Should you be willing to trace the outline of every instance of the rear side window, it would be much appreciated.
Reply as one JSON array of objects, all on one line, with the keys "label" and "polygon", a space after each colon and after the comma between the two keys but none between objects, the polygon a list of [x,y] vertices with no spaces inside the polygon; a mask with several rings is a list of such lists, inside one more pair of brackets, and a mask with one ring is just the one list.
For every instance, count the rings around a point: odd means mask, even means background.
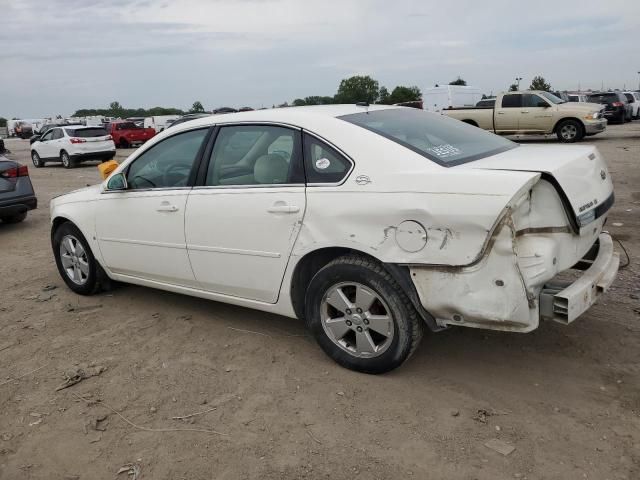
[{"label": "rear side window", "polygon": [[300,154],[300,132],[284,127],[265,125],[233,125],[221,127],[216,139],[208,168],[206,179],[206,186],[245,186],[295,184],[303,182]]},{"label": "rear side window", "polygon": [[307,183],[339,183],[344,179],[351,169],[351,162],[333,148],[311,135],[305,134],[304,139],[304,146],[305,168]]},{"label": "rear side window", "polygon": [[64,135],[62,129],[58,128],[56,128],[55,130],[54,128],[52,139],[56,140],[57,139],[63,138]]},{"label": "rear side window", "polygon": [[97,127],[95,128],[73,129],[66,128],[66,131],[69,136],[81,138],[89,138],[105,136],[107,135],[107,131],[103,128]]},{"label": "rear side window", "polygon": [[628,101],[632,103],[636,100],[635,99],[633,95],[629,93],[626,93],[624,94]]},{"label": "rear side window", "polygon": [[522,106],[522,94],[512,94],[510,95],[504,95],[502,101],[502,108],[518,108]]}]

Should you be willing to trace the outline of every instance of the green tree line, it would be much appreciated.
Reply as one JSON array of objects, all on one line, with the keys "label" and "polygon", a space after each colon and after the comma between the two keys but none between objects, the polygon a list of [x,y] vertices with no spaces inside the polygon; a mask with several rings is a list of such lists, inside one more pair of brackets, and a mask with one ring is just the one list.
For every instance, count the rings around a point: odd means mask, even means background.
[{"label": "green tree line", "polygon": [[177,108],[155,107],[147,109],[141,108],[124,108],[119,102],[115,101],[110,104],[108,108],[80,109],[74,112],[72,116],[77,117],[96,116],[100,115],[104,116],[125,118],[132,117],[142,117],[168,115],[182,115],[186,112]]}]

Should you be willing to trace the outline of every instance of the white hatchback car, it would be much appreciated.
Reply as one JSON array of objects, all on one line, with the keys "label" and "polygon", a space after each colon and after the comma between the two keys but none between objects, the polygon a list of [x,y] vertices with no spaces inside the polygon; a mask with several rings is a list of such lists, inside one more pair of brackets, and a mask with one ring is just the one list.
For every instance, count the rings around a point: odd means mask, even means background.
[{"label": "white hatchback car", "polygon": [[[51,203],[53,252],[62,278],[78,294],[92,294],[112,279],[172,291],[304,319],[321,347],[339,364],[362,372],[381,373],[399,366],[416,349],[425,326],[434,332],[453,325],[526,333],[538,327],[541,318],[570,323],[589,308],[614,280],[619,262],[609,235],[601,231],[614,198],[613,186],[604,160],[593,146],[523,146],[450,118],[409,108],[375,106],[337,105],[266,110],[209,117],[187,122],[159,134],[123,162],[105,182],[55,198]],[[570,267],[582,271],[570,283],[558,281],[553,277]]]},{"label": "white hatchback car", "polygon": [[31,154],[33,165],[37,168],[43,167],[47,161],[61,162],[65,168],[72,168],[82,161],[93,160],[107,161],[115,157],[115,145],[111,137],[104,128],[97,126],[66,125],[51,129],[38,140],[31,145]]}]

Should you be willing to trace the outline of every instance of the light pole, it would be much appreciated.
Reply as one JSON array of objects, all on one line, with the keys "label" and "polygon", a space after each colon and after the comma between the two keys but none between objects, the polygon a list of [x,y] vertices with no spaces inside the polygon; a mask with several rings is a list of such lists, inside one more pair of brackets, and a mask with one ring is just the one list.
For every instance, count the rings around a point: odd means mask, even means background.
[{"label": "light pole", "polygon": [[522,79],[522,77],[516,77],[515,79],[517,83],[518,92],[520,89],[520,82]]},{"label": "light pole", "polygon": [[638,86],[640,91],[640,71],[637,72],[639,76],[639,83]]}]

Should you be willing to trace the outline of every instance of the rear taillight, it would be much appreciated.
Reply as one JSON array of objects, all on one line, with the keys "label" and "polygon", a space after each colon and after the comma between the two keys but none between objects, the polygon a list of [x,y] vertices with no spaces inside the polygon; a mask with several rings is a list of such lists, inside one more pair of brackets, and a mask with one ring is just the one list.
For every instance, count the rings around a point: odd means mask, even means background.
[{"label": "rear taillight", "polygon": [[624,106],[624,103],[622,102],[617,101],[612,103],[612,106],[619,107]]},{"label": "rear taillight", "polygon": [[86,141],[86,139],[82,138],[79,138],[73,137],[69,139],[72,144],[76,144],[85,143]]},{"label": "rear taillight", "polygon": [[5,178],[15,178],[20,177],[29,176],[28,170],[28,166],[19,166],[10,168],[0,173],[0,177]]}]

